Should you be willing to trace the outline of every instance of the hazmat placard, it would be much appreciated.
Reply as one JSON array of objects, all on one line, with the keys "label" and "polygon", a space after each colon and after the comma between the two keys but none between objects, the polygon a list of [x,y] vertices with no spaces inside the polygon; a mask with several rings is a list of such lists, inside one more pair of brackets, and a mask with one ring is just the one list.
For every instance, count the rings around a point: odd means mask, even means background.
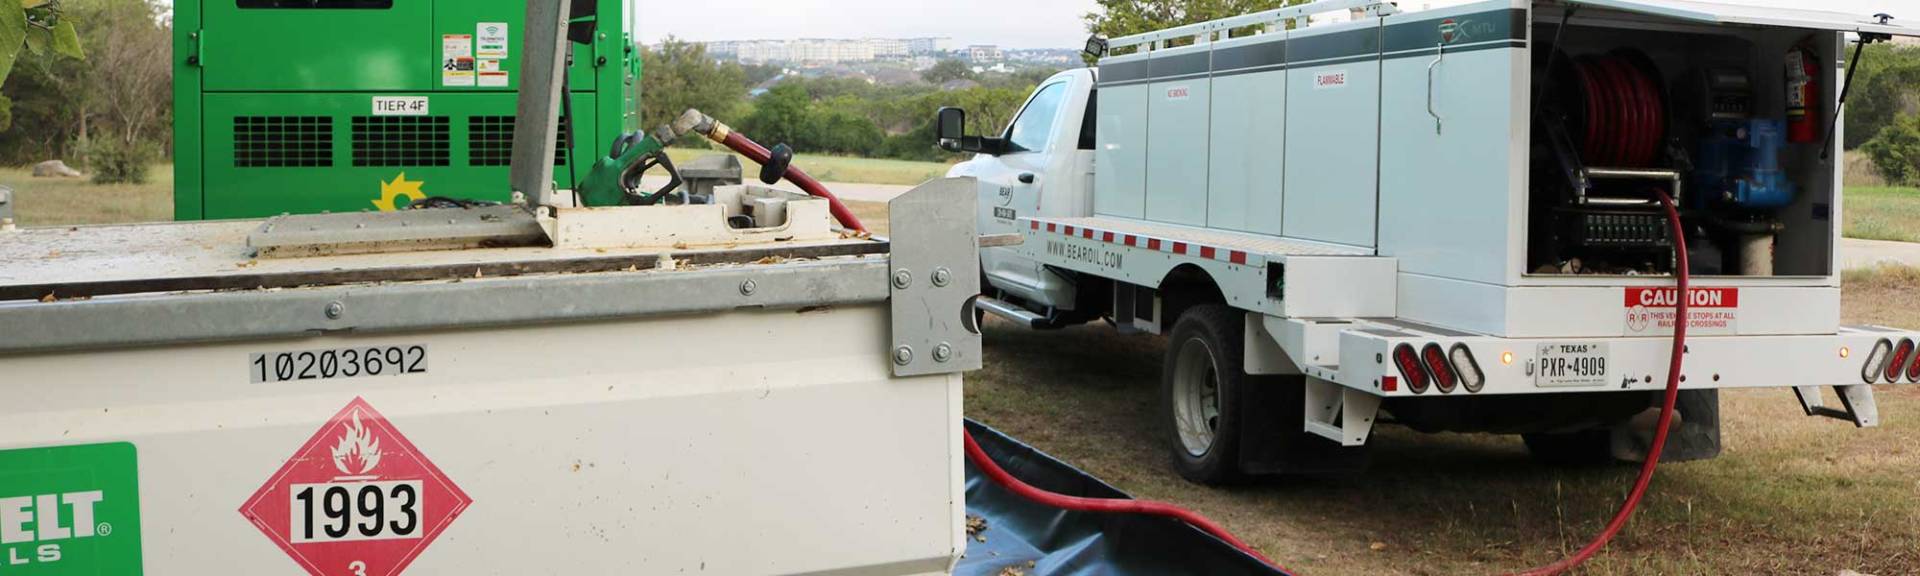
[{"label": "hazmat placard", "polygon": [[365,399],[356,398],[328,421],[280,467],[239,511],[312,576],[399,576],[473,501]]},{"label": "hazmat placard", "polygon": [[474,86],[476,80],[473,36],[464,34],[449,34],[443,36],[442,74],[443,78],[443,86]]},{"label": "hazmat placard", "polygon": [[[1625,288],[1625,334],[1629,336],[1648,336],[1671,335],[1676,325],[1679,296],[1677,288]],[[1739,290],[1735,288],[1691,288],[1688,292],[1689,316],[1688,335],[1738,335]]]},{"label": "hazmat placard", "polygon": [[482,87],[507,87],[510,83],[510,73],[505,70],[500,60],[492,59],[480,59],[478,63],[478,85]]},{"label": "hazmat placard", "polygon": [[25,576],[83,574],[141,575],[143,570],[136,448],[132,444],[117,443],[0,451],[0,574]]}]

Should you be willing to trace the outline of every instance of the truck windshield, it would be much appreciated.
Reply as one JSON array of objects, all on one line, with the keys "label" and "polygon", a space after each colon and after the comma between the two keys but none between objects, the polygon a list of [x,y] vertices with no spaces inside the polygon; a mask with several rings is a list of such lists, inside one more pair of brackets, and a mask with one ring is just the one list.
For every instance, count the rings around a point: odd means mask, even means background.
[{"label": "truck windshield", "polygon": [[1052,135],[1053,127],[1066,93],[1066,82],[1049,85],[1040,89],[1012,125],[1009,131],[1009,142],[1018,149],[1025,151],[1041,151],[1046,149]]}]

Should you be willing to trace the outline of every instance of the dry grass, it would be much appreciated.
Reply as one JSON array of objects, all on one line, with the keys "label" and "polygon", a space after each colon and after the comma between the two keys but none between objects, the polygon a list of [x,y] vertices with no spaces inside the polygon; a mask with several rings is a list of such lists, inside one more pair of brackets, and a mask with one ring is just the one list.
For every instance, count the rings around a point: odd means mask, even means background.
[{"label": "dry grass", "polygon": [[10,168],[0,170],[0,183],[15,190],[15,217],[21,226],[36,227],[159,221],[170,221],[173,214],[173,166],[159,165],[151,169],[149,183],[141,185],[96,185],[85,179],[32,178],[30,169]]}]

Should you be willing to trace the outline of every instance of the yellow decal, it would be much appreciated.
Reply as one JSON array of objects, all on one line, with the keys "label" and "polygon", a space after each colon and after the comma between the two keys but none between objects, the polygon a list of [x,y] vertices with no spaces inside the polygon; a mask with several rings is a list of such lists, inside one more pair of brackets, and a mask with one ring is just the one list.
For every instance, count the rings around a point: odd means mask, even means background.
[{"label": "yellow decal", "polygon": [[[422,189],[424,182],[420,181],[408,181],[404,173],[400,173],[392,182],[381,181],[381,195],[380,199],[372,201],[373,205],[381,211],[395,211],[410,205],[415,201],[424,200],[426,196]],[[402,203],[398,200],[403,196],[408,198],[408,202]]]}]

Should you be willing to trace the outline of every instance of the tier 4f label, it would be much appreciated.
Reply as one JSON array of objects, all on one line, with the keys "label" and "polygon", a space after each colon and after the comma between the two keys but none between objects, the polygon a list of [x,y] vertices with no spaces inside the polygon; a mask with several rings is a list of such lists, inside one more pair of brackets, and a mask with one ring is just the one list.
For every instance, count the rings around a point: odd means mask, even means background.
[{"label": "tier 4f label", "polygon": [[241,509],[241,513],[313,576],[395,576],[401,573],[472,501],[383,416],[363,399],[354,399],[289,459]]},{"label": "tier 4f label", "polygon": [[134,446],[128,444],[97,445],[0,451],[0,575],[76,574],[140,574],[142,569],[138,514],[137,477]]}]

